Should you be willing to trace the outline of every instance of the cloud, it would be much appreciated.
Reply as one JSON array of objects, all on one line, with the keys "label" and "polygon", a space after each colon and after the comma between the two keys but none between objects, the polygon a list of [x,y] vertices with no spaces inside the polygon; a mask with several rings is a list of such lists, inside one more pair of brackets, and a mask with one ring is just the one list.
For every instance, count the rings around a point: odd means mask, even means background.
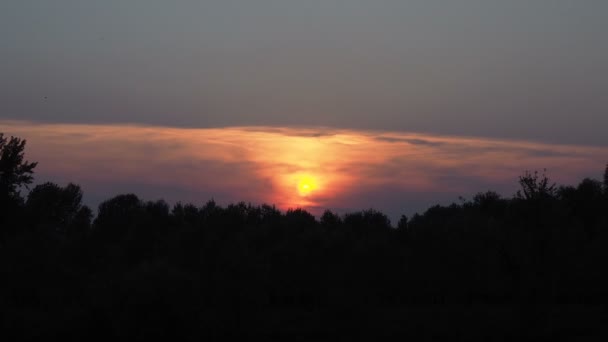
[{"label": "cloud", "polygon": [[403,138],[395,137],[379,136],[375,138],[377,139],[376,140],[384,142],[395,143],[407,143],[413,145],[439,146],[445,144],[444,142],[431,141],[423,139],[415,138]]},{"label": "cloud", "polygon": [[[457,200],[458,196],[469,197],[478,192],[493,189],[509,196],[516,191],[517,177],[527,170],[547,170],[549,176],[560,183],[572,184],[584,177],[598,176],[603,169],[608,149],[600,147],[554,145],[520,141],[443,136],[414,133],[279,127],[234,127],[207,129],[189,129],[128,125],[99,125],[45,124],[0,120],[0,132],[27,138],[26,159],[39,162],[36,172],[36,181],[76,182],[83,186],[86,198],[95,207],[101,198],[120,193],[135,192],[152,199],[164,198],[170,202],[185,201],[201,203],[213,198],[224,204],[237,201],[275,204],[282,209],[304,207],[318,215],[326,208],[345,211],[372,207],[387,211],[394,218],[403,213],[410,214],[437,201]],[[314,191],[304,194],[298,191],[298,185],[302,178],[314,182]]]}]

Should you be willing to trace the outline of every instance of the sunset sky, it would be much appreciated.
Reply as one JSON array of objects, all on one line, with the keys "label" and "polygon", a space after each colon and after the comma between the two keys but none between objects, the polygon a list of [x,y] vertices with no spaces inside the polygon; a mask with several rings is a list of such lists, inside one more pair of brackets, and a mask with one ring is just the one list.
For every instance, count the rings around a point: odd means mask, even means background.
[{"label": "sunset sky", "polygon": [[518,175],[525,170],[546,168],[555,179],[573,183],[583,176],[599,177],[608,158],[608,19],[608,0],[513,0],[509,1],[361,0],[235,0],[201,1],[113,0],[98,1],[66,0],[3,0],[0,4],[0,131],[28,139],[28,158],[40,162],[38,181],[80,182],[91,204],[116,193],[131,191],[150,199],[205,201],[212,197],[226,202],[243,200],[313,208],[360,209],[374,205],[395,215],[492,188],[512,196]]},{"label": "sunset sky", "polygon": [[478,192],[493,190],[511,197],[517,189],[517,178],[526,170],[547,170],[548,176],[561,184],[575,184],[584,177],[599,178],[608,152],[606,147],[573,146],[498,139],[444,136],[415,133],[318,128],[243,127],[192,129],[134,125],[39,124],[30,122],[0,121],[0,126],[13,135],[28,137],[28,157],[40,163],[37,172],[37,180],[80,184],[88,195],[86,202],[93,206],[119,192],[140,194],[145,200],[163,198],[171,203],[182,201],[201,205],[212,198],[223,205],[237,201],[275,204],[279,209],[304,208],[318,216],[326,209],[341,213],[362,209],[373,208],[386,212],[394,222],[403,214],[411,215],[437,203],[448,204],[459,200],[460,196],[470,199]]}]

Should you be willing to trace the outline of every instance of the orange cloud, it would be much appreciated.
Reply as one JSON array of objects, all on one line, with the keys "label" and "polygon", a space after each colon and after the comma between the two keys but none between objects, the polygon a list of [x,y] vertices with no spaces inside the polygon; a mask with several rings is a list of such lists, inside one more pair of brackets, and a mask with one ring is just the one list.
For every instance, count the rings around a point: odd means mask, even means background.
[{"label": "orange cloud", "polygon": [[359,209],[374,206],[382,210],[399,202],[413,204],[423,194],[432,194],[439,199],[470,195],[489,188],[514,192],[518,176],[525,170],[547,169],[550,176],[560,183],[573,183],[586,176],[597,176],[603,170],[608,154],[608,149],[600,147],[553,145],[532,142],[445,136],[411,133],[304,128],[244,127],[193,129],[124,125],[46,124],[0,120],[0,131],[28,139],[27,159],[39,162],[37,181],[70,181],[82,184],[87,195],[88,190],[109,195],[132,191],[169,200],[205,201],[211,198],[226,202],[245,201],[273,203],[281,208],[304,207],[318,214],[324,208],[342,208]]}]

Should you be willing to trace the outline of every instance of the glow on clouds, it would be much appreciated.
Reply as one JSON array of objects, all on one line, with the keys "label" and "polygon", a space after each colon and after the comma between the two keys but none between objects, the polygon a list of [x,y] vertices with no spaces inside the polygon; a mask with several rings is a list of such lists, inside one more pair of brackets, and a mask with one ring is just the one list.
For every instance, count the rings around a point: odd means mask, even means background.
[{"label": "glow on clouds", "polygon": [[494,189],[511,196],[517,186],[517,178],[524,170],[547,169],[550,176],[560,183],[574,183],[586,176],[599,177],[608,156],[608,149],[600,147],[553,145],[531,142],[429,135],[425,134],[316,128],[240,127],[204,129],[193,129],[124,125],[45,124],[13,121],[0,121],[0,132],[27,139],[26,159],[38,162],[36,181],[74,182],[82,185],[86,196],[100,200],[119,193],[134,192],[144,197],[163,198],[171,202],[179,200],[200,203],[212,198],[224,203],[239,201],[276,204],[279,208],[304,207],[318,215],[325,207],[341,211],[363,209],[371,206],[394,214],[422,209],[434,200],[456,200],[459,195],[469,196],[479,191]]}]

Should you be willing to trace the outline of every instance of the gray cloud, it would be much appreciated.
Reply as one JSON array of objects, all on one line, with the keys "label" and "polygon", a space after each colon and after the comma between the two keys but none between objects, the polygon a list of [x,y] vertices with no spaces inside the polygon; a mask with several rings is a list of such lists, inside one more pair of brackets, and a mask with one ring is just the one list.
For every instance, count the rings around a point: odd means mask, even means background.
[{"label": "gray cloud", "polygon": [[[330,127],[340,129],[410,131],[467,136],[534,140],[554,143],[608,145],[608,99],[604,92],[608,88],[607,1],[534,0],[488,1],[469,0],[442,2],[423,0],[400,1],[388,0],[312,0],[304,1],[246,0],[167,2],[152,0],[78,2],[69,0],[40,1],[4,0],[0,14],[2,51],[0,59],[0,118],[59,123],[131,123],[177,127],[292,126]],[[323,130],[304,134],[325,134]],[[416,146],[424,141],[410,140]]]}]

